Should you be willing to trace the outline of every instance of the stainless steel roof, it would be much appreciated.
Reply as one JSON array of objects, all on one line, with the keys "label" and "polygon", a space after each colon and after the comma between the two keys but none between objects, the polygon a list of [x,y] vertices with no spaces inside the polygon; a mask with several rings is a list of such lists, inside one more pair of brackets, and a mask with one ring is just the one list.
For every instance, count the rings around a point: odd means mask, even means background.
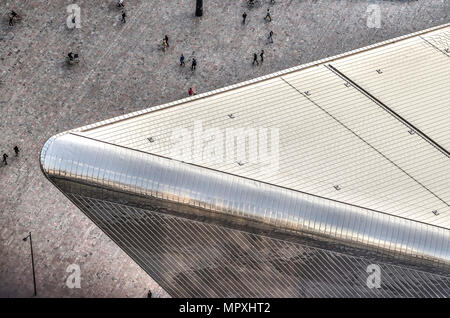
[{"label": "stainless steel roof", "polygon": [[[75,130],[74,133],[101,141],[180,160],[216,170],[382,212],[450,229],[450,163],[448,153],[450,146],[450,61],[446,41],[450,36],[450,27],[446,25],[436,29],[357,51],[349,54],[290,70],[194,97],[171,103]],[[192,157],[177,157],[171,152],[175,146],[172,134],[184,127],[192,132],[199,121],[203,129],[214,128],[223,131],[230,128],[279,128],[279,168],[275,173],[267,175],[265,166],[261,164],[238,165],[235,159],[212,163],[202,157],[203,148],[194,148]],[[193,147],[186,143],[186,150],[191,151]],[[155,142],[149,142],[150,136]]]},{"label": "stainless steel roof", "polygon": [[[450,32],[448,28],[435,31],[390,45],[371,50],[364,54],[356,55],[336,61],[333,64],[349,77],[392,108],[396,112],[409,121],[448,151],[450,147],[450,84],[450,74],[449,70],[450,58]],[[381,74],[376,73],[377,68],[381,70]]]},{"label": "stainless steel roof", "polygon": [[[373,255],[427,271],[438,272],[447,278],[450,267],[450,173],[448,107],[450,62],[445,45],[450,33],[449,24],[321,61],[283,71],[250,81],[69,131],[50,138],[41,152],[41,166],[47,177],[150,273],[161,274],[156,261],[148,261],[148,248],[164,248],[166,240],[181,236],[186,229],[165,224],[161,235],[153,238],[162,242],[153,244],[146,236],[158,221],[147,222],[155,208],[181,219],[190,219],[217,226],[213,231],[243,231],[261,238],[293,242],[299,238],[310,237],[330,245],[338,245],[365,252],[368,258],[355,263],[367,263]],[[277,155],[266,162],[222,155],[214,160],[204,155],[213,149],[223,149],[239,154],[253,149],[251,141],[222,138],[231,128],[241,136],[252,131],[269,132],[270,148]],[[213,277],[225,280],[208,293],[202,286],[204,295],[214,295],[232,280],[234,270],[244,271],[245,264],[239,269],[228,267],[211,271]],[[142,232],[134,232],[131,222],[138,211],[131,207],[142,208],[147,211]],[[194,232],[188,236],[190,249],[202,238]],[[185,258],[181,257],[182,275],[189,275]],[[176,247],[159,257],[165,260],[176,253]],[[205,136],[198,148],[192,141]],[[210,133],[199,133],[200,125],[202,130],[211,128]],[[222,270],[230,271],[230,276],[221,276]],[[279,295],[291,295],[290,291],[282,291]],[[285,275],[300,275],[300,270]],[[237,252],[245,254],[245,245]],[[257,152],[261,155],[259,138]],[[259,277],[265,273],[250,274]]]},{"label": "stainless steel roof", "polygon": [[[450,269],[450,231],[444,228],[341,202],[308,194],[189,164],[72,134],[66,134],[49,140],[43,150],[42,164],[47,175],[64,193],[87,196],[104,200],[109,200],[147,208],[157,206],[172,210],[178,215],[190,214],[194,217],[203,217],[204,221],[221,224],[235,224],[241,230],[260,233],[269,227],[271,236],[290,234],[312,236],[328,241],[332,241],[383,253],[400,259],[407,258],[412,263],[422,266],[432,266],[436,269]],[[113,191],[111,196],[104,193]]]}]

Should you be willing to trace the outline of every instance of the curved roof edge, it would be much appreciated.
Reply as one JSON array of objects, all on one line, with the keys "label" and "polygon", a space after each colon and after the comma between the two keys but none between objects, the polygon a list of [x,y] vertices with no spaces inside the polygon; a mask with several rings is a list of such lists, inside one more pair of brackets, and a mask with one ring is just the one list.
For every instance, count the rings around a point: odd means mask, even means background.
[{"label": "curved roof edge", "polygon": [[[96,187],[134,195],[138,201],[140,197],[157,198],[167,202],[210,211],[232,219],[238,219],[252,226],[256,223],[272,227],[278,231],[293,233],[311,233],[325,239],[381,251],[402,259],[406,258],[438,267],[450,269],[450,232],[446,229],[322,198],[216,171],[91,139],[73,134],[66,134],[50,138],[44,146],[41,155],[41,166],[44,173],[50,181],[60,180],[90,185]],[[76,187],[70,186],[67,191],[76,191]]]}]

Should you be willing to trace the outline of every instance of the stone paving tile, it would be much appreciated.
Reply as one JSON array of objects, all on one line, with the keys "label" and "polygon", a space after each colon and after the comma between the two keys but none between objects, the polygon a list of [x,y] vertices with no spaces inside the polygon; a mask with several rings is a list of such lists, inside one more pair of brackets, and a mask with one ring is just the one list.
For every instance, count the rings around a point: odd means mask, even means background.
[{"label": "stone paving tile", "polygon": [[[84,215],[43,177],[39,167],[39,153],[45,141],[56,133],[105,119],[185,97],[190,86],[200,93],[399,36],[449,22],[450,0],[413,1],[339,0],[278,0],[271,8],[273,21],[267,24],[263,19],[270,1],[260,0],[255,8],[247,9],[244,0],[205,0],[204,17],[194,17],[194,0],[127,0],[128,22],[120,24],[120,11],[115,6],[115,1],[55,0],[43,2],[36,0],[7,0],[0,3],[0,151],[10,154],[10,165],[0,168],[0,297],[28,297],[32,295],[32,278],[28,243],[21,240],[31,230],[33,235],[39,297],[144,297],[150,288],[156,297],[169,297],[164,291]],[[66,6],[74,2],[81,7],[81,29],[71,29],[66,26]],[[78,264],[81,269],[81,289],[71,289],[65,285],[69,264]],[[367,7],[371,4],[380,5],[382,19],[381,29],[367,28]],[[72,67],[66,66],[65,57],[70,49],[80,53],[81,63]],[[7,12],[13,8],[25,18],[13,27],[8,26]],[[251,65],[252,54],[262,49],[266,52],[265,63],[257,68]],[[165,53],[158,48],[164,34],[169,34],[170,46]],[[189,71],[189,59],[194,52],[199,64],[195,74]],[[187,68],[180,69],[177,58],[183,52],[188,59]],[[274,31],[274,45],[268,45],[265,40],[270,30]],[[11,155],[16,143],[22,149],[18,159]],[[241,25],[241,16],[244,10],[248,12],[247,25]]]}]

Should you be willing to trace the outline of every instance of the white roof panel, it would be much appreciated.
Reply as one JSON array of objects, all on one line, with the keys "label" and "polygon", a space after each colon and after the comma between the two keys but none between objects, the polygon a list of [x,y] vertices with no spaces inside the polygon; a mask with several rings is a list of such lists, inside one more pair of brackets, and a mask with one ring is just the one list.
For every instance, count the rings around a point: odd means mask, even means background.
[{"label": "white roof panel", "polygon": [[443,40],[450,38],[450,28],[445,28],[434,32],[371,50],[363,54],[358,54],[332,62],[332,65],[408,121],[445,149],[450,152],[450,55],[444,51],[450,49],[449,43]]},{"label": "white roof panel", "polygon": [[[440,30],[372,48],[286,73],[219,92],[206,94],[147,111],[138,115],[93,128],[77,130],[77,134],[110,143],[180,160],[216,170],[339,201],[450,229],[450,158],[437,148],[433,141],[445,149],[450,149],[450,89],[450,60],[445,54],[422,38],[448,35],[449,26]],[[246,149],[247,158],[218,158],[214,161],[205,157],[209,148],[226,154],[230,142],[225,135],[231,129],[240,136],[253,130],[261,137],[270,128],[279,133],[279,168],[271,171],[266,163],[247,157],[253,143],[241,139],[241,144],[232,145],[233,150]],[[381,106],[377,100],[388,106],[406,121],[401,120]],[[329,68],[330,64],[353,81],[356,86]],[[201,125],[202,131],[210,129],[202,141],[197,131]],[[407,123],[414,125],[429,139],[411,130]],[[265,143],[257,139],[256,146],[264,148]],[[194,143],[200,140],[199,147]]]}]

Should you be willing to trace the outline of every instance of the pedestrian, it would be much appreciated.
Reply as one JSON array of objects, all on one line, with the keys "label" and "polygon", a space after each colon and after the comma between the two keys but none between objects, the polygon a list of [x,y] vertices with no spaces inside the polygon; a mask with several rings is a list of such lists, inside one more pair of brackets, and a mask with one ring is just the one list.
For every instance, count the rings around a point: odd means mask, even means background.
[{"label": "pedestrian", "polygon": [[3,161],[4,165],[7,165],[7,160],[8,156],[5,152],[3,155]]},{"label": "pedestrian", "polygon": [[181,54],[180,59],[180,66],[184,67],[185,65],[185,58],[183,54]]},{"label": "pedestrian", "polygon": [[15,154],[15,156],[19,156],[18,155],[20,151],[18,147],[19,146],[14,146],[14,149],[13,147]]},{"label": "pedestrian", "polygon": [[196,70],[197,62],[195,58],[193,58],[191,68],[192,71]]},{"label": "pedestrian", "polygon": [[122,17],[121,21],[122,23],[126,23],[126,15],[125,11],[122,11]]},{"label": "pedestrian", "polygon": [[266,15],[264,19],[269,22],[273,21],[272,20],[270,13],[270,9],[268,7]]},{"label": "pedestrian", "polygon": [[253,60],[252,65],[254,65],[256,63],[258,66],[259,64],[257,57],[257,53],[254,53],[253,56]]},{"label": "pedestrian", "polygon": [[190,87],[188,92],[189,96],[193,96],[195,94],[193,89],[194,88]]},{"label": "pedestrian", "polygon": [[149,289],[147,296],[147,298],[152,298],[152,293]]},{"label": "pedestrian", "polygon": [[245,24],[246,22],[247,15],[245,11],[242,16],[243,20],[242,23]]},{"label": "pedestrian", "polygon": [[117,4],[117,7],[124,7],[124,0],[119,0]]},{"label": "pedestrian", "polygon": [[262,64],[264,60],[264,50],[262,49],[260,54],[261,62]]},{"label": "pedestrian", "polygon": [[273,31],[270,31],[269,33],[268,40],[270,43],[273,43]]},{"label": "pedestrian", "polygon": [[78,63],[79,61],[79,55],[77,53],[69,52],[68,55],[69,61],[68,59],[69,64],[71,64]]},{"label": "pedestrian", "polygon": [[18,14],[13,10],[12,10],[9,15],[9,25],[12,26],[14,25],[15,18],[16,19],[18,18]]},{"label": "pedestrian", "polygon": [[169,39],[168,35],[165,35],[164,39],[166,42],[168,48],[169,46]]}]

